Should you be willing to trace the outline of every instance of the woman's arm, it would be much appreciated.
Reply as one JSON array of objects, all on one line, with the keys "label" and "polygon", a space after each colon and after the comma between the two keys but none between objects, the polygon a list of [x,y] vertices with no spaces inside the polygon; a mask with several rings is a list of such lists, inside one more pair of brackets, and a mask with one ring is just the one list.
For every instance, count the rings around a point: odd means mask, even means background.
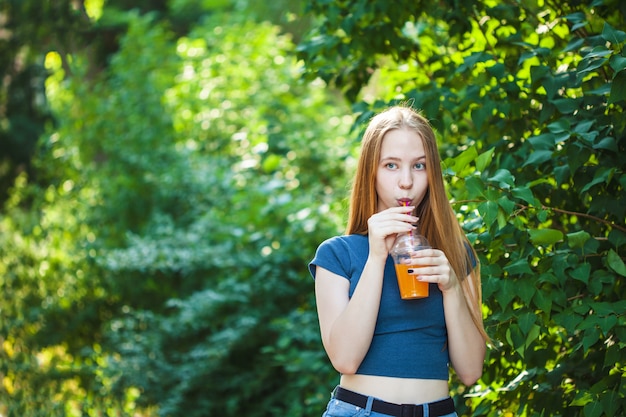
[{"label": "woman's arm", "polygon": [[348,280],[317,266],[315,285],[317,308],[323,345],[335,369],[339,372],[345,374],[354,374],[368,351],[374,333],[382,289],[382,278],[384,267],[384,262],[368,261],[351,299],[349,297],[349,284]]},{"label": "woman's arm", "polygon": [[[462,383],[468,386],[473,384],[482,376],[486,347],[486,342],[471,318],[470,312],[460,284],[458,283],[443,293],[444,311],[448,335],[448,344],[451,364]],[[469,275],[466,279],[471,283]]]},{"label": "woman's arm", "polygon": [[414,207],[394,207],[373,215],[368,221],[368,231],[369,253],[358,283],[350,299],[349,294],[349,280],[318,266],[316,270],[315,286],[318,315],[323,345],[335,369],[343,374],[355,374],[368,350],[373,336],[379,309],[382,290],[384,270],[389,251],[398,233],[406,232],[414,228],[411,223],[417,221],[416,217],[407,214]]},{"label": "woman's arm", "polygon": [[[417,253],[418,262],[424,268],[416,268],[415,273],[420,280],[437,283],[443,295],[444,313],[448,336],[448,346],[451,364],[461,381],[466,385],[473,385],[482,375],[483,366],[486,350],[486,342],[471,318],[470,307],[467,303],[460,283],[449,263],[448,259],[442,251],[435,249],[427,249]],[[470,290],[474,293],[476,289],[471,286],[471,277],[467,276],[467,280],[470,285]]]}]

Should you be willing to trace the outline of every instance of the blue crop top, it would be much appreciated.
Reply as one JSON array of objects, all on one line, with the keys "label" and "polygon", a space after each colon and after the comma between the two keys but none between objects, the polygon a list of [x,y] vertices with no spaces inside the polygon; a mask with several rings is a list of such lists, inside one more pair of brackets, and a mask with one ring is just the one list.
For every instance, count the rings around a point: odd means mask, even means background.
[{"label": "blue crop top", "polygon": [[[428,298],[407,300],[400,299],[395,271],[392,259],[388,257],[385,267],[379,312],[371,345],[356,373],[360,374],[395,377],[448,380],[449,374],[448,368],[449,356],[447,346],[447,333],[444,315],[442,294],[436,284],[430,284]],[[314,258],[309,265],[310,274],[315,278],[316,266],[322,267],[349,280],[351,297],[359,280],[369,253],[368,237],[363,235],[335,236],[323,242],[318,248]]]}]

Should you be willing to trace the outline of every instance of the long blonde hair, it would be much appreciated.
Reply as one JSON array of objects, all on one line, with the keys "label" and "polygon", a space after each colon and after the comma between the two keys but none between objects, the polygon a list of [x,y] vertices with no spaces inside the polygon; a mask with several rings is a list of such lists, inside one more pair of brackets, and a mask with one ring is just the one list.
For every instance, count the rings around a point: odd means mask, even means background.
[{"label": "long blonde hair", "polygon": [[[372,118],[363,136],[360,156],[351,192],[349,214],[346,234],[368,234],[368,219],[377,212],[376,172],[379,163],[383,139],[388,131],[404,128],[415,131],[422,140],[426,156],[428,189],[421,203],[416,209],[416,214],[419,218],[420,231],[428,240],[433,247],[443,251],[460,282],[473,321],[487,342],[490,340],[484,329],[482,317],[482,302],[480,272],[480,265],[475,251],[470,244],[459,223],[447,197],[441,169],[441,164],[435,134],[428,120],[410,107],[401,105],[390,108],[378,114]],[[470,282],[466,279],[469,274]]]}]

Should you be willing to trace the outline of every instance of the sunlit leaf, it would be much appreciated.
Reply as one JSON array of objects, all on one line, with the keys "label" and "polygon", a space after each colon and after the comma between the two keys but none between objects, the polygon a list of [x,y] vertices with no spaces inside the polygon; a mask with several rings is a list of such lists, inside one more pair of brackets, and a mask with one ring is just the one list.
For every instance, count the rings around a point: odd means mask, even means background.
[{"label": "sunlit leaf", "polygon": [[592,236],[587,232],[583,230],[567,234],[567,239],[569,247],[578,248],[582,248],[586,241]]},{"label": "sunlit leaf", "polygon": [[476,159],[476,169],[480,172],[484,171],[491,162],[492,160],[493,153],[495,152],[495,148],[491,148],[486,151],[480,154]]},{"label": "sunlit leaf", "polygon": [[528,231],[530,238],[532,242],[538,245],[550,245],[563,240],[564,236],[560,230],[545,228],[547,229],[531,229]]}]

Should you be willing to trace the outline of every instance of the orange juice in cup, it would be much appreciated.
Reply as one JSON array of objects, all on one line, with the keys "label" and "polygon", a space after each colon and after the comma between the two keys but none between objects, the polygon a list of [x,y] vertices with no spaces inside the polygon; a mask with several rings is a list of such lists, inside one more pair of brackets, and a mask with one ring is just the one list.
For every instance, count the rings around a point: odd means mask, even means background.
[{"label": "orange juice in cup", "polygon": [[415,269],[421,266],[417,266],[404,264],[399,264],[395,263],[395,268],[397,276],[401,299],[414,299],[428,297],[429,295],[429,283],[418,280],[416,275],[408,273],[408,269]]},{"label": "orange juice in cup", "polygon": [[409,274],[408,270],[423,267],[422,265],[414,265],[412,259],[417,251],[430,248],[425,237],[413,232],[398,235],[390,252],[394,261],[395,267],[400,293],[401,299],[412,299],[428,297],[429,293],[429,283],[417,280],[417,275]]}]

